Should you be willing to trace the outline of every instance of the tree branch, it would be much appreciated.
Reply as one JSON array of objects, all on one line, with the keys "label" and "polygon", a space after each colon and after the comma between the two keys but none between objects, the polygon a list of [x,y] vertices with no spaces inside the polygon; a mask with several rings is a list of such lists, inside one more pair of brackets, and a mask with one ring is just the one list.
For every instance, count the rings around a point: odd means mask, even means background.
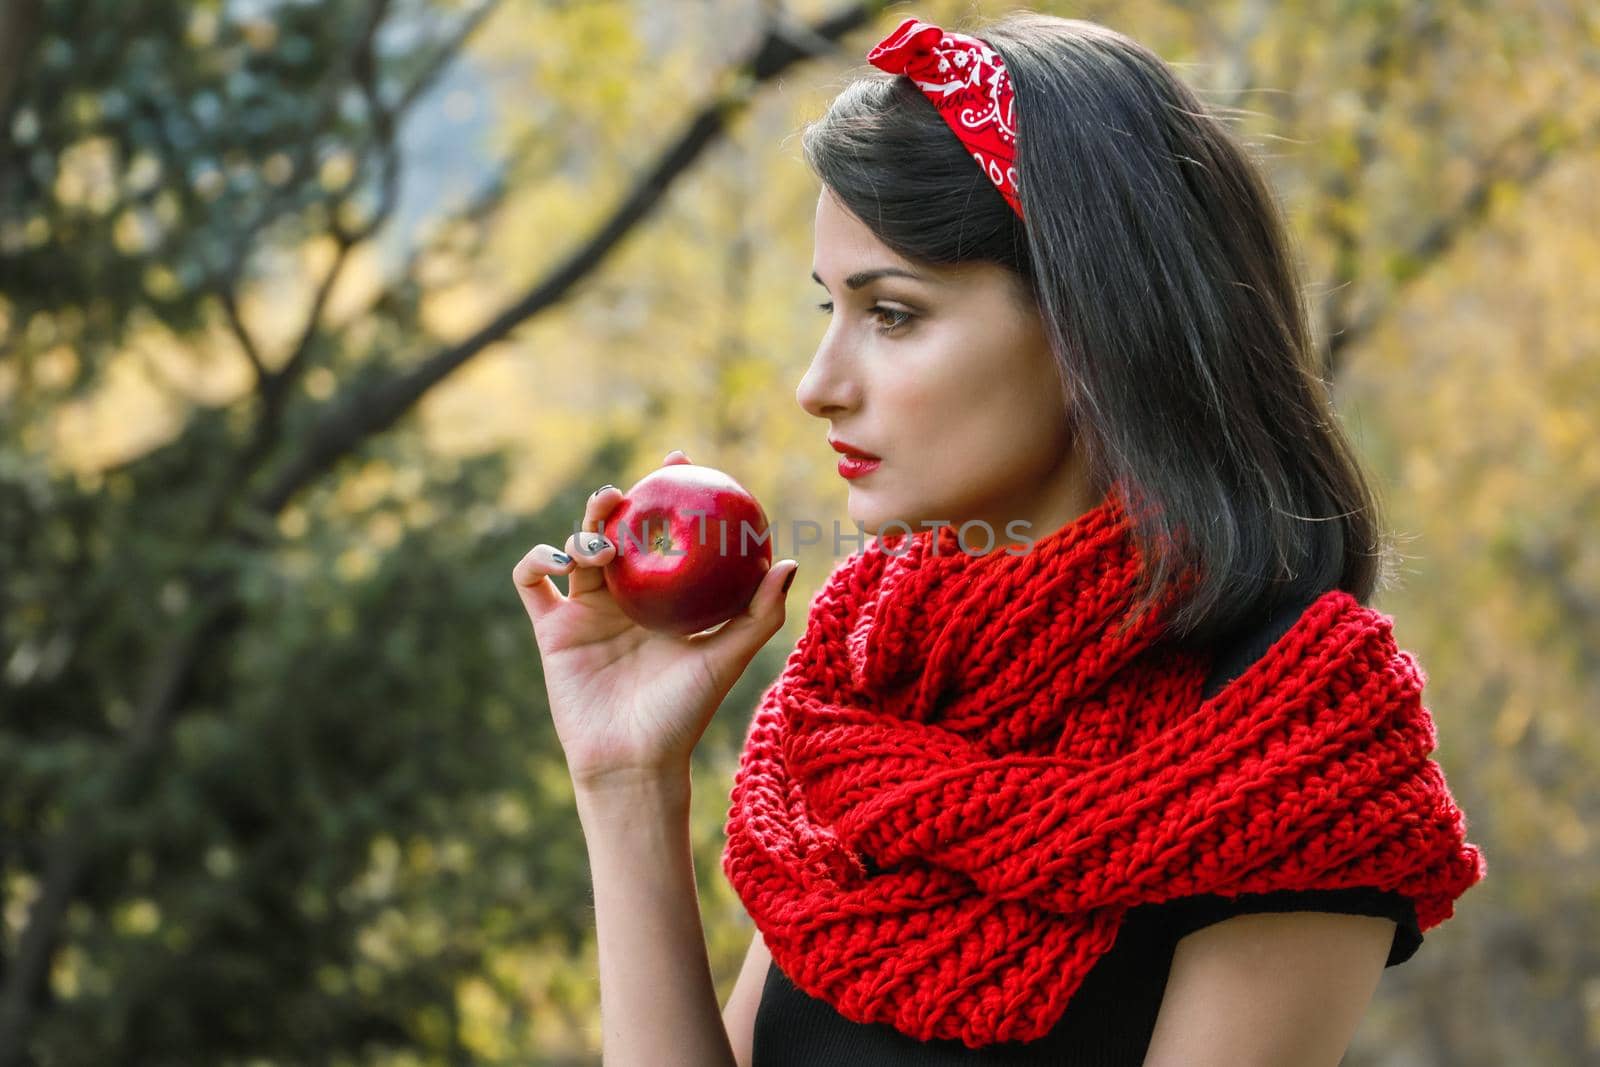
[{"label": "tree branch", "polygon": [[1398,49],[1437,36],[1440,16],[1431,5],[1419,5],[1410,9],[1407,27],[1379,25],[1357,68],[1367,73],[1368,79],[1360,94],[1362,109],[1355,138],[1356,156],[1348,167],[1338,169],[1321,189],[1318,199],[1322,224],[1332,237],[1335,251],[1330,289],[1324,299],[1323,319],[1329,326],[1330,341],[1323,347],[1323,373],[1330,379],[1337,378],[1345,342],[1334,343],[1339,334],[1335,325],[1345,322],[1359,272],[1358,251],[1360,236],[1342,215],[1330,209],[1333,205],[1348,202],[1357,196],[1377,150],[1376,120],[1386,108],[1397,80],[1381,73]]},{"label": "tree branch", "polygon": [[[811,54],[811,47],[794,43],[792,31],[767,29],[747,60],[732,71],[733,87],[703,105],[602,224],[544,278],[469,337],[432,355],[418,366],[354,394],[336,397],[309,435],[309,444],[288,462],[270,486],[256,498],[255,507],[266,515],[276,514],[301,490],[368,438],[389,428],[414,406],[426,392],[488,346],[506,337],[516,326],[565,297],[577,282],[595,270],[612,248],[660,202],[673,180],[686,171],[725,129],[731,116],[744,106],[755,88]],[[879,2],[854,4],[808,29],[809,35],[833,41],[867,21],[882,6]]]},{"label": "tree branch", "polygon": [[254,373],[257,389],[261,388],[271,374],[264,363],[258,346],[242,318],[236,296],[236,278],[219,287],[216,295],[224,311],[229,327]]},{"label": "tree branch", "polygon": [[[1444,257],[1487,213],[1493,187],[1506,181],[1525,187],[1535,183],[1563,153],[1557,149],[1539,147],[1553,114],[1561,113],[1554,108],[1528,117],[1486,156],[1470,188],[1453,210],[1430,224],[1402,255],[1419,264],[1418,268],[1400,276],[1381,298],[1370,301],[1361,313],[1345,322],[1331,323],[1328,344],[1329,367],[1337,367],[1343,352],[1364,339],[1391,309],[1398,297]],[[1588,125],[1576,138],[1578,144],[1600,143],[1600,118]]]},{"label": "tree branch", "polygon": [[397,203],[400,153],[396,142],[400,119],[431,86],[495,6],[498,0],[487,0],[461,21],[447,43],[435,52],[392,109],[383,102],[378,91],[374,40],[390,0],[374,0],[366,25],[349,64],[371,112],[382,159],[379,201],[370,217],[354,230],[345,229],[336,210],[330,210],[329,234],[335,242],[335,257],[315,290],[301,328],[285,362],[275,371],[266,370],[244,327],[229,289],[223,298],[235,331],[258,370],[259,412],[247,444],[229,463],[208,511],[205,530],[223,530],[228,511],[237,501],[238,491],[279,441],[287,399],[309,364],[328,299],[349,260],[351,250],[376,234],[390,217]]}]

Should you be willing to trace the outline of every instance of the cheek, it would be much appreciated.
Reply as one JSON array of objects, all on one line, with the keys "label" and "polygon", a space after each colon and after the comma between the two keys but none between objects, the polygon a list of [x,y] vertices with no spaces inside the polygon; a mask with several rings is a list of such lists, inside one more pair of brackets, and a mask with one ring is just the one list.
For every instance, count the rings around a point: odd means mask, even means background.
[{"label": "cheek", "polygon": [[887,437],[886,444],[892,441],[900,448],[921,448],[939,437],[940,425],[961,414],[961,390],[959,381],[951,378],[949,367],[940,361],[907,359],[902,356],[894,365],[878,367],[867,385],[877,417]]},{"label": "cheek", "polygon": [[972,321],[994,322],[992,315],[945,320],[956,328],[926,337],[923,345],[907,346],[885,358],[870,386],[897,446],[916,461],[915,468],[938,478],[967,481],[976,476],[993,476],[999,469],[1030,468],[1060,449],[1063,418],[1053,361],[1018,331],[978,331],[968,328]]},{"label": "cheek", "polygon": [[939,470],[968,472],[981,471],[1003,478],[1013,473],[1024,478],[1054,463],[1067,443],[1066,422],[1055,379],[1043,382],[998,359],[990,373],[969,375],[930,403],[930,454],[937,457]]},{"label": "cheek", "polygon": [[887,399],[897,411],[906,413],[936,432],[949,432],[958,423],[968,422],[976,409],[987,409],[1003,388],[996,378],[983,346],[965,335],[965,331],[941,331],[913,349],[909,346],[899,356],[892,376],[887,374],[879,384]]}]

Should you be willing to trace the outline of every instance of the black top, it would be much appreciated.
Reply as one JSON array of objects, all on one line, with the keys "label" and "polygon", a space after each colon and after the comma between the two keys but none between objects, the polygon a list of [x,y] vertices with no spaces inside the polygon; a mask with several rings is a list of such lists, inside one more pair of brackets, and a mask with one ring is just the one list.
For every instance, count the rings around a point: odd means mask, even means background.
[{"label": "black top", "polygon": [[[1238,914],[1310,910],[1375,915],[1394,919],[1398,925],[1385,967],[1407,961],[1423,943],[1412,900],[1396,892],[1367,887],[1334,890],[1283,891],[1227,897],[1215,894],[1194,895],[1128,909],[1112,948],[1096,961],[1055,1026],[1036,1042],[1010,1041],[972,1050],[955,1038],[918,1042],[885,1023],[863,1024],[846,1019],[830,1005],[801,991],[773,962],[767,976],[754,1025],[752,1067],[810,1067],[817,1064],[854,1063],[867,1067],[886,1065],[1050,1065],[1054,1067],[1139,1067],[1149,1046],[1177,941],[1194,930]],[[1209,698],[1256,660],[1300,617],[1310,601],[1284,606],[1263,625],[1250,631],[1217,657],[1202,694]]]}]

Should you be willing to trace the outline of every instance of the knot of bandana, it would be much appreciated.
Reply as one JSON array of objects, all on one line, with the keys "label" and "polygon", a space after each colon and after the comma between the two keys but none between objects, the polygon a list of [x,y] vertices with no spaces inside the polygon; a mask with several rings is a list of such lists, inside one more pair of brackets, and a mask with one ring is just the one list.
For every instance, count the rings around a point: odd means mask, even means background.
[{"label": "knot of bandana", "polygon": [[1016,130],[1012,82],[1002,57],[982,39],[950,31],[910,17],[867,53],[867,61],[884,71],[909,77],[928,98],[1018,216],[1022,217],[1016,166]]}]

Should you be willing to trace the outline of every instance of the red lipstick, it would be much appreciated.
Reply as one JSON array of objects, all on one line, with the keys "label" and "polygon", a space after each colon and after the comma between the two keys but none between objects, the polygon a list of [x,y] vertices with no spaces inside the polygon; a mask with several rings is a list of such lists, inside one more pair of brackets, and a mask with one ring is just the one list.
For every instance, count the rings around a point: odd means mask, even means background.
[{"label": "red lipstick", "polygon": [[881,458],[847,442],[841,440],[830,438],[828,443],[837,451],[843,454],[843,458],[839,461],[838,468],[840,475],[848,479],[860,477],[876,469],[882,463]]}]

